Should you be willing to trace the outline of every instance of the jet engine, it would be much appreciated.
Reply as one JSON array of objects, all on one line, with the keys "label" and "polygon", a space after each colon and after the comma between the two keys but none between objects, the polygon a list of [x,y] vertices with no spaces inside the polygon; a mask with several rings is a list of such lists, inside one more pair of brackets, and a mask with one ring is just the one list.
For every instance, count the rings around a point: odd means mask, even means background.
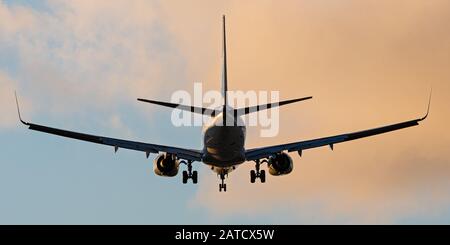
[{"label": "jet engine", "polygon": [[154,173],[160,176],[165,176],[172,177],[177,175],[179,168],[179,162],[174,154],[170,154],[166,153],[164,154],[160,154],[155,158],[154,163]]},{"label": "jet engine", "polygon": [[293,163],[292,159],[288,154],[284,153],[279,153],[274,156],[270,157],[268,162],[269,172],[272,175],[276,176],[289,174],[293,169]]}]

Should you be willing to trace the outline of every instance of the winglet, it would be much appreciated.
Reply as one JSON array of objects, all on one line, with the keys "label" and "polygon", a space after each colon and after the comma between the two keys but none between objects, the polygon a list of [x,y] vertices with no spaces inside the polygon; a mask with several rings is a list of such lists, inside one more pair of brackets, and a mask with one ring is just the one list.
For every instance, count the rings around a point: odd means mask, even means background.
[{"label": "winglet", "polygon": [[427,110],[427,111],[424,117],[420,119],[420,121],[425,120],[427,117],[428,116],[431,102],[432,91],[432,87],[430,90],[429,99]]},{"label": "winglet", "polygon": [[30,124],[22,120],[20,112],[19,105],[16,92],[15,90],[14,94],[15,92],[15,97],[17,109],[18,115],[20,122],[24,124],[24,125],[28,125]]}]

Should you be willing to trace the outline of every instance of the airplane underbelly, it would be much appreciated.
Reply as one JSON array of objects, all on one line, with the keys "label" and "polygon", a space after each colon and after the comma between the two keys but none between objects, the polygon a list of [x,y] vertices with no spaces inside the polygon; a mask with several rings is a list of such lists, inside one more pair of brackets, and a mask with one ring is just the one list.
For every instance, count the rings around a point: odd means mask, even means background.
[{"label": "airplane underbelly", "polygon": [[223,149],[211,148],[207,147],[205,153],[203,160],[203,162],[210,165],[222,167],[226,167],[236,165],[241,163],[245,161],[245,155],[242,150],[235,151],[231,151],[228,149]]},{"label": "airplane underbelly", "polygon": [[205,133],[204,138],[204,153],[203,162],[209,165],[221,167],[227,167],[236,165],[241,163],[245,161],[245,152],[244,148],[245,132],[245,128],[237,126],[233,127],[228,126],[226,127],[218,126],[209,128]]}]

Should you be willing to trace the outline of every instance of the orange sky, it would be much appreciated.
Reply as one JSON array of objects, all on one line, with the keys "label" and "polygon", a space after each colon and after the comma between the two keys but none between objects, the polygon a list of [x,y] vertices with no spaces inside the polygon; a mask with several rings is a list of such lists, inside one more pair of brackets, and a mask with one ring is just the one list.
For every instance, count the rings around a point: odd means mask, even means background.
[{"label": "orange sky", "polygon": [[[449,190],[450,164],[449,160],[450,133],[445,129],[449,122],[450,82],[450,3],[445,1],[326,1],[238,1],[227,5],[229,52],[229,88],[234,89],[279,90],[282,99],[313,95],[313,100],[281,109],[281,129],[279,137],[267,139],[258,138],[257,130],[250,130],[248,146],[282,143],[363,129],[419,117],[425,113],[429,88],[433,86],[433,97],[430,118],[418,127],[371,138],[337,145],[334,152],[326,148],[306,151],[301,159],[294,153],[295,171],[287,177],[270,177],[265,185],[248,185],[249,166],[244,166],[230,176],[230,192],[224,195],[215,191],[217,180],[212,176],[205,175],[197,195],[196,204],[205,205],[214,215],[249,215],[282,209],[297,210],[293,215],[308,222],[323,222],[323,217],[307,217],[311,206],[323,210],[327,222],[337,222],[340,217],[352,217],[351,222],[391,222],[397,218],[417,213],[425,213],[448,208],[450,203]],[[204,19],[217,20],[222,6],[210,6],[204,2],[180,8],[169,15],[187,20],[182,22],[174,21],[175,32],[186,38],[182,42],[191,54],[216,51],[214,55],[220,54],[220,31],[217,21],[209,21],[205,24]],[[212,31],[212,42],[188,33],[197,33],[200,28]],[[197,79],[207,62],[198,58],[198,65],[194,62],[192,70]],[[210,73],[204,79],[209,82],[217,78],[220,63],[218,59]],[[196,12],[195,18],[190,21],[191,11]],[[209,7],[195,8],[204,4]]]},{"label": "orange sky", "polygon": [[[16,23],[0,27],[0,34],[8,37],[24,31],[37,38],[32,42],[18,38],[22,54],[30,59],[26,65],[32,75],[42,82],[38,85],[50,91],[44,106],[34,84],[21,84],[18,88],[28,88],[30,100],[41,102],[33,105],[25,100],[24,105],[28,115],[47,109],[56,114],[70,114],[88,107],[111,108],[131,97],[148,97],[162,99],[174,89],[193,90],[193,82],[204,82],[205,88],[218,89],[220,80],[221,50],[221,14],[227,14],[229,90],[279,90],[281,99],[314,96],[313,100],[281,108],[280,136],[273,138],[259,138],[257,128],[249,129],[247,147],[283,143],[359,130],[420,117],[425,113],[429,90],[433,87],[430,117],[419,126],[388,134],[336,145],[333,153],[327,147],[305,151],[302,158],[292,153],[295,164],[292,174],[282,177],[268,176],[267,184],[250,184],[248,173],[253,164],[244,165],[230,175],[227,194],[217,192],[217,178],[204,167],[192,205],[206,208],[213,218],[236,215],[256,216],[267,212],[290,211],[295,223],[389,223],[414,214],[433,217],[449,211],[450,201],[450,134],[448,129],[450,97],[450,0],[367,1],[268,1],[264,0],[224,1],[178,1],[150,2],[146,1],[75,1],[63,6],[72,10],[46,22],[37,13],[19,8],[10,13],[0,7],[0,23]],[[101,45],[85,48],[75,54],[68,46],[54,52],[58,57],[74,59],[82,72],[73,74],[69,71],[54,71],[40,59],[47,50],[34,49],[31,45],[45,35],[39,27],[45,23],[69,40],[88,39],[95,43],[100,36]],[[151,61],[143,53],[147,52],[146,40],[140,33],[155,23],[161,24],[166,30],[167,45],[177,49],[167,54],[156,54]],[[17,81],[0,70],[1,100],[3,117],[0,127],[15,127],[15,109],[10,90],[18,85]],[[102,73],[95,64],[115,64],[119,69]],[[82,84],[70,80],[84,78],[84,74],[94,82]],[[118,45],[130,48],[130,53],[113,52]],[[113,115],[111,121],[123,128],[122,122]],[[72,77],[58,76],[59,72],[67,72]],[[125,128],[117,133],[133,135]],[[146,114],[153,108],[139,107]],[[71,28],[69,33],[63,32],[66,26]]]}]

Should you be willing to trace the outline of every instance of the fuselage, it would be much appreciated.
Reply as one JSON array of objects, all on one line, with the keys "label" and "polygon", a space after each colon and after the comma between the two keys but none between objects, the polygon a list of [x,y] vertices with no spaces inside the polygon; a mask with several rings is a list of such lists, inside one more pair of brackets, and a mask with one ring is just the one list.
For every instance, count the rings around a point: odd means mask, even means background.
[{"label": "fuselage", "polygon": [[235,118],[233,125],[228,126],[224,126],[224,113],[226,113],[225,117],[229,119],[233,117],[233,111],[228,109],[213,118],[203,129],[203,139],[204,149],[203,162],[206,164],[211,166],[213,170],[219,173],[224,170],[227,172],[234,169],[236,165],[242,164],[245,160],[245,145],[246,129],[242,120],[240,117]]}]

